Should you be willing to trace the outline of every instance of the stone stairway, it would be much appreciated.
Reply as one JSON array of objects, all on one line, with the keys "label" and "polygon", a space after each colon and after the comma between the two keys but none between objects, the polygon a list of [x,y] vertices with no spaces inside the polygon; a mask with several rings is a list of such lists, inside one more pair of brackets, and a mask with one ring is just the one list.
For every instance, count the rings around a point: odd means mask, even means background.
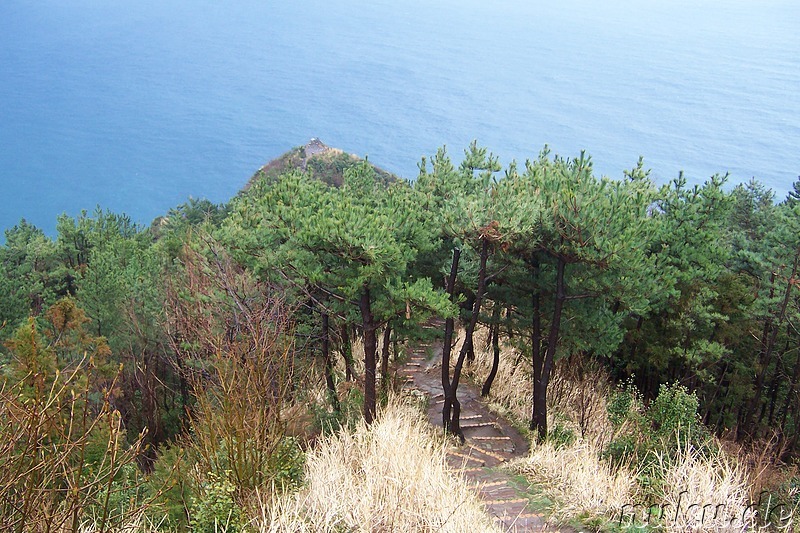
[{"label": "stone stairway", "polygon": [[[448,464],[455,470],[460,471],[482,500],[488,513],[493,517],[497,525],[508,532],[569,532],[574,530],[549,525],[542,514],[532,509],[530,496],[518,487],[511,474],[498,467],[509,460],[525,456],[529,450],[528,441],[505,420],[491,412],[481,400],[477,389],[469,383],[461,382],[459,386],[458,397],[461,404],[461,426],[466,438],[465,444],[450,450],[447,457]],[[415,345],[409,361],[397,371],[404,380],[404,388],[418,394],[424,394],[428,401],[428,418],[433,425],[442,427],[442,408],[444,401],[441,382],[441,343]]]}]

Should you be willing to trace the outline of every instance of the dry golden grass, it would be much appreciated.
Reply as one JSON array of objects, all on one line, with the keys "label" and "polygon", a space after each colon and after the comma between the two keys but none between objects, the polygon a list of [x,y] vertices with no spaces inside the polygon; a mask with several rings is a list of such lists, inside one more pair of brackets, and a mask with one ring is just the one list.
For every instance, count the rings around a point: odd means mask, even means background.
[{"label": "dry golden grass", "polygon": [[625,505],[635,500],[638,489],[635,472],[627,467],[612,468],[610,464],[600,459],[600,450],[589,440],[577,440],[572,444],[559,447],[549,442],[533,447],[529,456],[509,465],[509,468],[543,485],[546,493],[554,502],[554,514],[558,519],[565,520],[578,516],[593,519],[610,519],[621,512]]},{"label": "dry golden grass", "polygon": [[677,448],[677,456],[667,460],[663,456],[658,457],[663,475],[663,485],[659,495],[660,504],[669,506],[674,512],[666,512],[665,529],[670,532],[729,530],[732,525],[735,530],[752,529],[754,516],[747,508],[750,504],[749,486],[747,469],[739,465],[736,459],[721,451],[716,453],[701,453],[689,444],[680,444]]},{"label": "dry golden grass", "polygon": [[259,502],[261,516],[252,524],[260,531],[302,532],[353,531],[365,532],[382,531],[410,532],[415,531],[497,531],[464,480],[448,469],[445,462],[446,442],[437,436],[418,410],[393,399],[370,428],[361,423],[352,431],[329,437],[308,453],[306,460],[306,486],[297,493]]},{"label": "dry golden grass", "polygon": [[[352,386],[359,385],[363,390],[364,358],[364,349],[363,340],[359,337],[351,339],[351,347],[352,369],[354,373]],[[344,358],[340,350],[335,350],[332,354],[333,356],[334,370],[337,376],[341,377],[345,376],[346,370]],[[378,344],[378,354],[380,354],[380,338]]]},{"label": "dry golden grass", "polygon": [[755,499],[764,491],[770,491],[782,485],[788,480],[798,477],[798,464],[787,465],[776,458],[786,455],[786,442],[776,433],[750,443],[737,443],[731,438],[721,440],[720,444],[728,456],[736,457],[740,464],[746,465],[747,469],[750,498]]},{"label": "dry golden grass", "polygon": [[[524,421],[530,417],[532,393],[530,365],[527,361],[515,366],[519,354],[515,349],[501,339],[501,351],[498,372],[491,389],[490,400],[499,404],[517,420]],[[463,373],[471,380],[481,385],[490,371],[493,357],[491,347],[487,347],[485,342],[488,332],[487,328],[481,326],[476,329],[475,338],[475,360],[469,365],[465,365]],[[465,338],[463,330],[458,330],[456,334],[457,343],[453,350],[454,355],[458,353]],[[455,366],[455,356],[451,360]]]},{"label": "dry golden grass", "polygon": [[602,448],[613,433],[613,428],[608,418],[607,411],[608,400],[612,389],[609,375],[596,363],[576,357],[557,361],[548,389],[548,408],[550,417],[568,421],[578,435],[593,442],[597,448]]},{"label": "dry golden grass", "polygon": [[[547,495],[555,502],[554,513],[561,519],[580,517],[596,522],[619,520],[622,512],[645,501],[673,510],[681,503],[682,513],[666,513],[660,526],[667,531],[730,530],[732,522],[740,529],[752,524],[752,516],[745,514],[746,506],[758,500],[760,491],[776,486],[781,477],[770,460],[773,443],[747,451],[715,441],[720,451],[706,456],[687,446],[680,446],[677,455],[668,460],[664,457],[656,458],[663,481],[657,488],[640,486],[634,465],[613,466],[601,458],[602,451],[614,436],[631,430],[628,426],[614,429],[608,420],[607,405],[613,390],[609,376],[596,365],[574,358],[557,361],[548,391],[548,424],[551,429],[558,425],[571,431],[578,437],[573,443],[562,446],[546,443],[533,448],[529,457],[512,464],[511,468],[523,474],[532,482],[542,484]],[[509,342],[501,342],[500,366],[489,397],[521,425],[527,425],[530,415],[532,391],[531,366]],[[476,335],[476,359],[466,374],[474,381],[481,384],[491,368],[492,358],[491,349],[485,346],[486,329]],[[703,506],[712,505],[716,514],[707,508],[703,517]]]},{"label": "dry golden grass", "polygon": [[[594,440],[600,445],[613,432],[607,417],[606,406],[611,387],[608,375],[598,365],[576,358],[557,361],[548,389],[548,426],[553,427],[557,421],[585,439]],[[527,424],[531,415],[532,389],[531,362],[511,344],[501,339],[501,351],[498,372],[491,389],[489,400],[498,404],[513,418],[521,424]],[[487,327],[477,329],[475,360],[464,373],[476,383],[482,384],[491,369],[493,354],[484,341],[487,335]],[[459,332],[457,350],[463,342],[463,332]]]}]

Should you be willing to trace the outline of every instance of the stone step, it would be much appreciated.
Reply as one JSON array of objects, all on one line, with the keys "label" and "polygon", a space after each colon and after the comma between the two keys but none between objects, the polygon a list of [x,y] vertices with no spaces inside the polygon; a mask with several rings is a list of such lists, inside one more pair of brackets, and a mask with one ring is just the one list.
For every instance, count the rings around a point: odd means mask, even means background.
[{"label": "stone step", "polygon": [[497,460],[500,462],[504,462],[508,459],[495,453],[470,444],[469,447],[477,452]]},{"label": "stone step", "polygon": [[507,482],[505,481],[497,481],[495,482],[479,484],[475,485],[479,488],[484,489],[503,486],[507,486]]},{"label": "stone step", "polygon": [[448,452],[448,457],[457,457],[466,460],[481,464],[483,466],[485,466],[485,461],[470,455],[464,454],[457,452]]},{"label": "stone step", "polygon": [[511,505],[521,503],[529,504],[530,500],[527,498],[517,498],[515,499],[507,499],[493,500],[483,501],[484,505],[489,505],[496,506],[503,505],[503,506],[507,505]]},{"label": "stone step", "polygon": [[490,427],[488,426],[496,427],[496,424],[493,422],[484,422],[486,423],[481,423],[469,424],[461,425],[461,429],[471,429],[485,427]]}]

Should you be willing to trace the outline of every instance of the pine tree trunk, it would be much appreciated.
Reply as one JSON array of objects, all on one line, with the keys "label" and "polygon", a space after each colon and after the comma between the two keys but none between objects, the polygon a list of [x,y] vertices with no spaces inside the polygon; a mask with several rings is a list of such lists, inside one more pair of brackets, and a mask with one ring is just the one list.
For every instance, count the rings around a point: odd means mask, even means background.
[{"label": "pine tree trunk", "polygon": [[[543,361],[541,355],[542,340],[541,321],[541,310],[540,293],[538,288],[534,288],[534,292],[532,296],[532,313],[531,336],[532,370],[533,402],[530,429],[533,430],[535,425],[537,406],[536,398],[542,394],[540,393]],[[535,257],[531,264],[534,286],[538,283],[539,269],[539,260]]]},{"label": "pine tree trunk", "polygon": [[499,342],[499,330],[500,308],[496,303],[493,310],[493,316],[492,325],[490,329],[491,337],[491,344],[493,352],[493,357],[492,368],[483,385],[481,393],[481,396],[485,397],[489,395],[493,382],[496,377],[499,366],[500,355]]},{"label": "pine tree trunk", "polygon": [[[484,345],[487,350],[491,347],[492,338],[494,334],[494,331],[495,327],[499,327],[499,324],[498,324],[493,321],[489,325],[489,326],[486,338]],[[494,318],[494,313],[493,316]]]},{"label": "pine tree trunk", "polygon": [[795,393],[797,384],[800,377],[800,354],[798,354],[795,362],[788,392],[783,405],[780,428],[781,434],[785,434],[785,430],[790,404],[791,406],[792,399]]},{"label": "pine tree trunk", "polygon": [[340,329],[341,339],[342,342],[341,351],[345,364],[345,381],[351,381],[354,375],[352,353],[352,344],[351,342],[347,324],[343,324]]},{"label": "pine tree trunk", "polygon": [[711,410],[714,402],[719,395],[722,389],[725,375],[730,364],[726,361],[720,368],[719,374],[717,375],[716,384],[713,395],[704,402],[705,406],[703,416],[702,418],[705,424],[709,426],[711,425]]},{"label": "pine tree trunk", "polygon": [[631,343],[628,358],[629,361],[633,362],[635,359],[639,345],[641,336],[641,331],[643,324],[643,316],[638,316],[637,323],[634,336]]},{"label": "pine tree trunk", "polygon": [[798,250],[795,256],[792,271],[787,284],[782,303],[777,316],[777,323],[771,324],[770,328],[764,328],[770,330],[769,336],[764,344],[764,354],[760,361],[761,365],[761,369],[757,375],[754,387],[754,393],[745,412],[743,423],[737,429],[737,440],[741,440],[746,436],[752,435],[755,428],[753,422],[756,409],[761,402],[762,391],[765,379],[767,369],[770,365],[775,346],[779,329],[785,318],[786,312],[791,295],[795,276],[797,275],[798,265],[798,261],[800,261],[800,250]]},{"label": "pine tree trunk", "polygon": [[142,417],[147,428],[145,452],[141,456],[141,465],[148,474],[152,470],[156,457],[156,452],[158,445],[163,439],[156,394],[156,385],[157,381],[154,365],[155,356],[145,349],[142,354],[142,372],[140,389],[142,393]]},{"label": "pine tree trunk", "polygon": [[[466,311],[469,311],[471,317],[472,310],[474,309],[476,299],[476,295],[468,293],[465,301],[461,304],[463,309]],[[474,353],[473,344],[469,343],[469,348],[466,354],[466,361],[469,366],[474,360]]]},{"label": "pine tree trunk", "polygon": [[463,365],[467,355],[472,348],[474,340],[474,332],[477,325],[483,298],[486,288],[486,268],[489,252],[489,245],[488,240],[484,238],[481,242],[480,265],[478,275],[478,284],[473,306],[471,317],[466,329],[464,343],[459,353],[458,359],[454,368],[449,397],[445,396],[445,405],[449,404],[453,407],[448,428],[451,433],[459,437],[462,443],[465,439],[460,426],[460,404],[457,398],[457,390]]},{"label": "pine tree trunk", "polygon": [[381,381],[382,389],[385,394],[388,390],[389,382],[389,363],[391,335],[391,326],[388,322],[383,332],[382,343],[381,366]]},{"label": "pine tree trunk", "polygon": [[[452,397],[451,396],[450,373],[450,358],[452,350],[452,340],[454,328],[454,318],[446,318],[445,325],[442,359],[442,379],[443,393],[446,399]],[[454,249],[450,274],[448,278],[446,290],[449,295],[451,303],[455,301],[455,283],[457,275],[461,250],[459,248]],[[449,423],[451,415],[451,404],[446,400],[443,407],[443,426],[446,431],[449,427]]]},{"label": "pine tree trunk", "polygon": [[[778,393],[781,383],[781,379],[785,374],[781,364],[781,370],[776,369],[774,373],[770,389],[770,398],[768,414],[768,425],[771,427],[774,421],[774,416]],[[759,424],[763,422],[764,415],[762,414],[759,420]],[[779,357],[779,361],[782,360],[785,350],[783,351]]]},{"label": "pine tree trunk", "polygon": [[566,292],[564,278],[566,262],[562,257],[557,257],[556,284],[556,295],[554,303],[553,313],[544,358],[541,365],[541,373],[538,380],[534,381],[533,414],[530,429],[536,431],[538,441],[543,442],[546,438],[548,429],[547,422],[547,389],[554,362],[554,357],[558,342],[560,331],[560,326],[563,310],[563,306],[566,300]]},{"label": "pine tree trunk", "polygon": [[370,424],[374,421],[376,413],[376,357],[377,347],[376,326],[371,308],[371,297],[369,288],[366,284],[362,290],[359,305],[362,317],[364,345],[364,359],[365,371],[364,394],[364,418],[366,423]]},{"label": "pine tree trunk", "polygon": [[178,371],[179,384],[180,388],[181,406],[181,428],[186,429],[189,422],[189,387],[183,360],[183,355],[180,350],[175,350],[175,358]]},{"label": "pine tree trunk", "polygon": [[322,313],[322,352],[324,363],[324,368],[326,383],[331,403],[335,411],[339,412],[339,403],[333,373],[333,363],[330,349],[329,330],[329,315],[326,313]]}]

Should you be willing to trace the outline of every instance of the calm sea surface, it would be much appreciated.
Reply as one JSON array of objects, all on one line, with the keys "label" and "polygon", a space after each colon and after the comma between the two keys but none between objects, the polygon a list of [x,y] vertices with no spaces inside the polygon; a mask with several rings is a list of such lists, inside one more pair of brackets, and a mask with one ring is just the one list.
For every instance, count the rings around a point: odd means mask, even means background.
[{"label": "calm sea surface", "polygon": [[683,171],[696,183],[715,173],[730,172],[734,184],[754,176],[783,196],[800,173],[800,3],[795,0],[626,0],[600,3],[592,0],[526,1],[298,1],[178,1],[0,0],[0,230],[11,226],[24,217],[53,235],[56,215],[100,206],[127,213],[143,224],[191,196],[222,202],[233,196],[260,165],[312,137],[362,156],[404,177],[415,177],[418,159],[445,144],[456,158],[473,138],[492,149],[504,163],[536,156],[545,143],[563,155],[573,156],[586,148],[600,173],[618,177],[642,155],[660,183]]}]

